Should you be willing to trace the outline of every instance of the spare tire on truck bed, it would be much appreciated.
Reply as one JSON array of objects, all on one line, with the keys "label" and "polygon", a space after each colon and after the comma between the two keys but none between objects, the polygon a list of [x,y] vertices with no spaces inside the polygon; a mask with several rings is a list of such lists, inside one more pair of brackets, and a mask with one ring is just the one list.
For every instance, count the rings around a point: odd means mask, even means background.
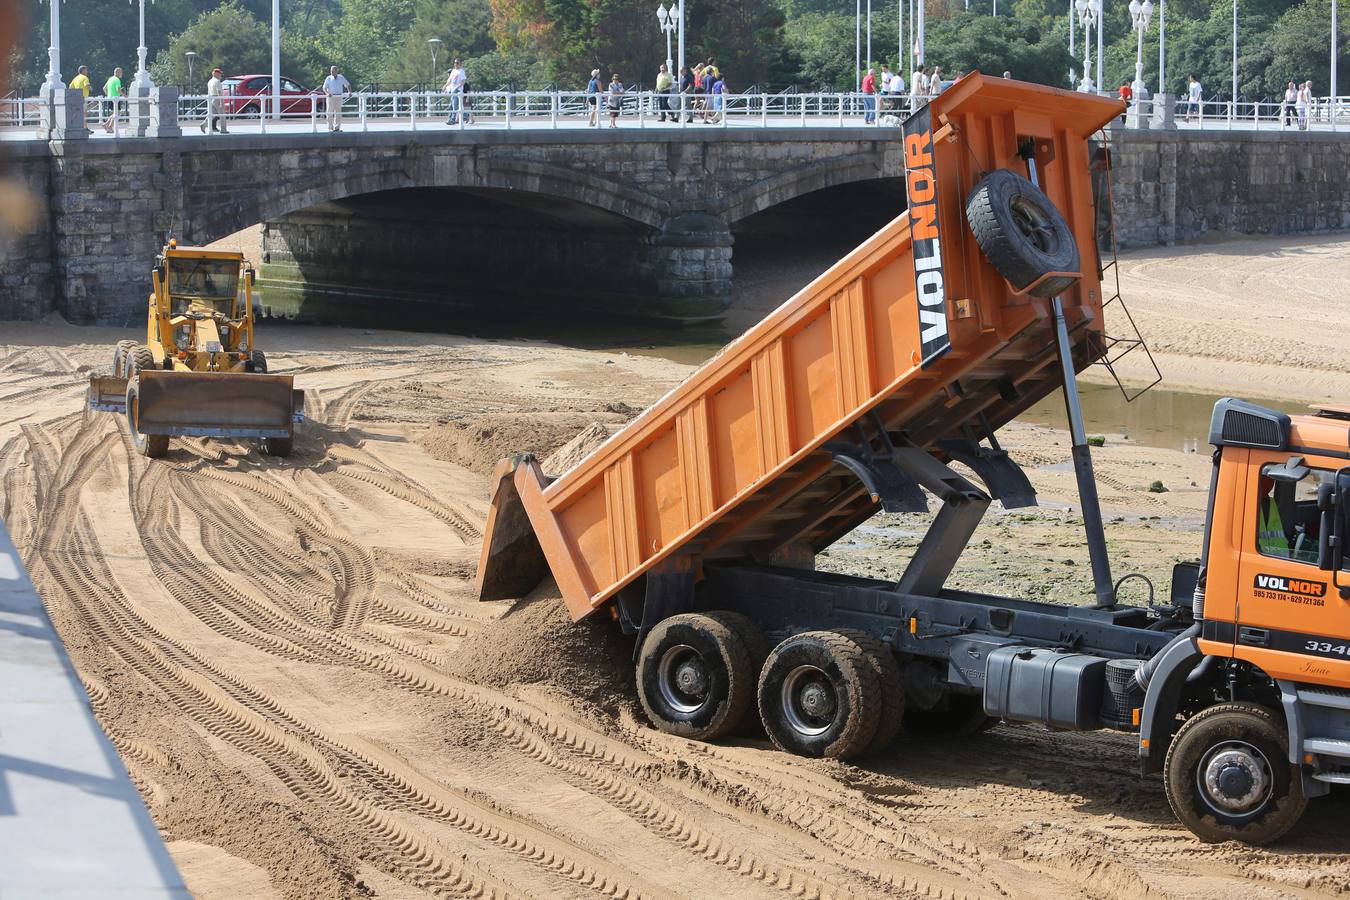
[{"label": "spare tire on truck bed", "polygon": [[1040,297],[1054,297],[1078,280],[1078,275],[1053,276],[1036,283],[1050,272],[1079,272],[1080,258],[1075,239],[1065,219],[1046,195],[1029,180],[1009,170],[999,169],[985,175],[967,197],[966,212],[970,229],[989,262],[1016,289]]}]

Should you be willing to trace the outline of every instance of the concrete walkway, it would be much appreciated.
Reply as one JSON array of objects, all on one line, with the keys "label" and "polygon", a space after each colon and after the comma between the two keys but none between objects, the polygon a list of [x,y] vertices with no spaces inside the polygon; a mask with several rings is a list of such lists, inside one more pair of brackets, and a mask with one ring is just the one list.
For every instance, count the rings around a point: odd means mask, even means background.
[{"label": "concrete walkway", "polygon": [[85,692],[7,533],[0,525],[0,860],[0,898],[117,898],[121,900],[191,897],[119,756],[94,719]]}]

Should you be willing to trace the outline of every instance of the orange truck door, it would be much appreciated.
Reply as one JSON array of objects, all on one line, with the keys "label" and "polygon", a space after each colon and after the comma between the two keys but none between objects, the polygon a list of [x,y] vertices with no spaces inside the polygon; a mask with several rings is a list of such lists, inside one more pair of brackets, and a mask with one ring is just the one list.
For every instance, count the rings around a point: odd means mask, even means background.
[{"label": "orange truck door", "polygon": [[[1317,486],[1345,465],[1345,461],[1297,453],[1253,450],[1246,486],[1237,589],[1237,614],[1232,636],[1235,656],[1250,661],[1274,678],[1350,687],[1350,602],[1341,599],[1333,584],[1332,573],[1318,568],[1318,541],[1321,517],[1317,509]],[[1290,457],[1300,457],[1308,472],[1296,481],[1270,477],[1289,472]]]}]

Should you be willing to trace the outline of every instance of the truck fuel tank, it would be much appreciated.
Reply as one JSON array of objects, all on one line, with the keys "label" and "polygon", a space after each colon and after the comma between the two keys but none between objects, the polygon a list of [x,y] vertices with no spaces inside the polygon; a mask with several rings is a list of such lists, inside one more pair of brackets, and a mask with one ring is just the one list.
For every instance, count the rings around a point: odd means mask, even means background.
[{"label": "truck fuel tank", "polygon": [[1008,646],[993,650],[987,657],[984,704],[986,715],[1013,721],[1038,722],[1060,730],[1094,730],[1101,727],[1099,719],[1107,658],[1046,648]]}]

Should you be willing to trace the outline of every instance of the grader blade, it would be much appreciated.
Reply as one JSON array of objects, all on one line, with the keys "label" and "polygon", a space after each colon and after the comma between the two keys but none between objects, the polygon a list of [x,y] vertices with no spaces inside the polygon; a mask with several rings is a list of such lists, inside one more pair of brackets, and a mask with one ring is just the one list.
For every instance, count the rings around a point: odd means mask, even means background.
[{"label": "grader blade", "polygon": [[303,392],[294,390],[292,376],[245,373],[224,373],[145,370],[138,374],[137,425],[143,434],[237,438],[292,437],[294,423],[303,420]]},{"label": "grader blade", "polygon": [[93,410],[118,413],[125,413],[126,391],[128,380],[124,377],[91,375],[90,379],[87,398],[89,408]]}]

